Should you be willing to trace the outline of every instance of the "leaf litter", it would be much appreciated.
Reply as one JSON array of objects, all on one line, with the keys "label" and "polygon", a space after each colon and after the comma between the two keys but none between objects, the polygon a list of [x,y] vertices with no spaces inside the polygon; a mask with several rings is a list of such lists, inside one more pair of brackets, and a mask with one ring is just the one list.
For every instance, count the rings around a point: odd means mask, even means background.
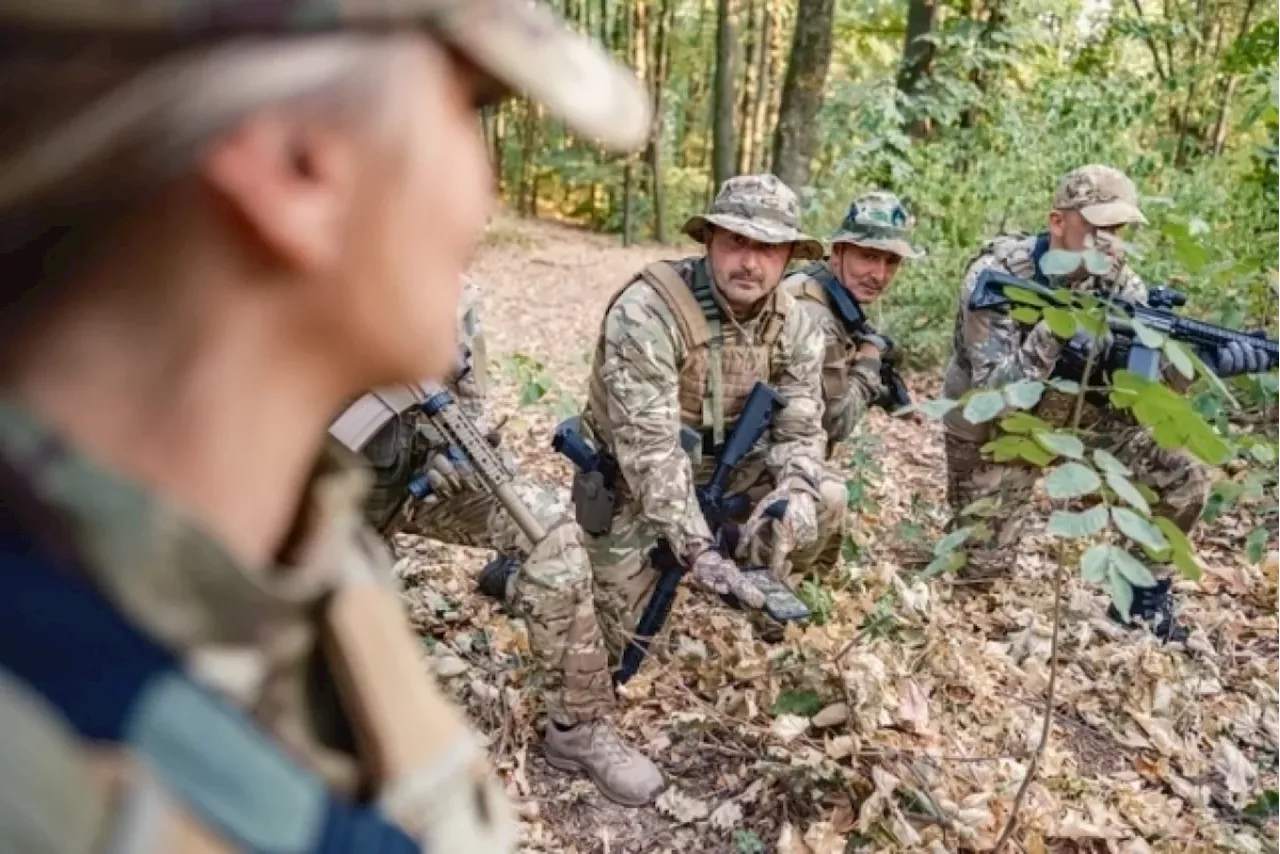
[{"label": "leaf litter", "polygon": [[[947,576],[918,579],[947,518],[941,428],[888,417],[876,410],[840,456],[847,463],[865,442],[872,464],[849,469],[871,498],[850,511],[846,558],[833,576],[818,580],[830,596],[824,622],[786,628],[782,642],[765,644],[742,615],[692,590],[683,591],[649,662],[621,692],[613,723],[662,767],[671,785],[653,808],[627,809],[605,800],[588,780],[554,771],[539,757],[539,692],[524,625],[475,590],[474,579],[489,554],[402,534],[395,539],[408,606],[432,668],[484,736],[521,820],[524,852],[776,851],[806,854],[851,851],[988,851],[1002,829],[1038,741],[1049,667],[1053,561],[1047,539],[1038,531],[1020,543],[1017,574],[978,588]],[[1124,630],[1105,618],[1106,592],[1070,571],[1064,590],[1054,729],[1024,804],[1015,838],[1025,851],[1106,850],[1116,852],[1276,850],[1275,814],[1255,809],[1277,789],[1277,583],[1274,551],[1257,567],[1243,560],[1243,538],[1256,524],[1243,507],[1193,536],[1207,570],[1199,581],[1176,583],[1182,621],[1193,631],[1188,650],[1164,647],[1146,632]],[[551,224],[499,220],[470,270],[482,287],[494,413],[507,418],[502,439],[525,477],[566,493],[571,469],[548,446],[557,418],[580,405],[599,320],[611,294],[647,262],[693,254],[693,247],[621,246],[613,239]],[[542,400],[519,407],[523,380],[501,365],[515,353],[541,364]],[[908,377],[914,398],[926,400],[940,393],[936,375]]]}]

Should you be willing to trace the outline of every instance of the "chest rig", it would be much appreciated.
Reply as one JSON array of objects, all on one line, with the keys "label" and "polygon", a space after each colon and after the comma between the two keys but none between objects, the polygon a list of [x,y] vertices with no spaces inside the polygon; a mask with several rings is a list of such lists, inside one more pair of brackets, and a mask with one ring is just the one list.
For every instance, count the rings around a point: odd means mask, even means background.
[{"label": "chest rig", "polygon": [[[814,264],[790,276],[783,284],[797,297],[822,306],[837,319],[838,337],[824,345],[822,380],[824,399],[829,401],[843,399],[850,391],[848,366],[850,357],[855,348],[853,333],[866,323],[860,307],[843,290],[826,264]],[[843,296],[843,300],[834,299]]]},{"label": "chest rig", "polygon": [[[788,301],[780,287],[774,290],[746,329],[728,319],[714,291],[705,258],[692,263],[683,270],[668,262],[657,262],[642,269],[639,278],[655,290],[674,317],[686,353],[678,368],[678,395],[681,423],[702,433],[704,453],[719,447],[741,412],[756,380],[771,381],[774,349],[784,329]],[[609,432],[603,384],[597,373],[593,376],[590,409],[607,442]],[[610,308],[627,286],[612,298]]]}]

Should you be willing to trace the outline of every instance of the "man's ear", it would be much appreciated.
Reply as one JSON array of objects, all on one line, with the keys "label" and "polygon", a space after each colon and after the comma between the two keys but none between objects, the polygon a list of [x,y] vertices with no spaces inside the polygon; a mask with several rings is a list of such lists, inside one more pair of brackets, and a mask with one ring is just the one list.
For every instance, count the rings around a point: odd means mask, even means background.
[{"label": "man's ear", "polygon": [[1050,235],[1055,238],[1061,239],[1065,233],[1065,217],[1061,211],[1054,209],[1049,212],[1047,224]]},{"label": "man's ear", "polygon": [[239,227],[276,263],[300,272],[315,273],[331,268],[341,255],[342,233],[353,191],[355,152],[349,139],[343,139],[338,132],[275,112],[264,112],[248,118],[208,148],[198,165],[199,173],[230,210]]}]

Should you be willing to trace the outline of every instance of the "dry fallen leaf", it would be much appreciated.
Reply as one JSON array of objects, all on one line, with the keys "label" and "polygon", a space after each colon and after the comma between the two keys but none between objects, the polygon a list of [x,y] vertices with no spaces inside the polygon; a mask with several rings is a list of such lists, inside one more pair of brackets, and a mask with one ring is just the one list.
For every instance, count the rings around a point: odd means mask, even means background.
[{"label": "dry fallen leaf", "polygon": [[813,854],[800,835],[790,823],[784,823],[780,832],[776,848],[777,854]]},{"label": "dry fallen leaf", "polygon": [[929,714],[927,697],[924,692],[914,680],[908,679],[900,689],[899,709],[898,713],[900,721],[910,725],[917,731],[923,731],[928,728]]},{"label": "dry fallen leaf", "polygon": [[811,824],[804,836],[804,843],[813,854],[843,854],[846,847],[846,836],[836,833],[830,822],[823,821]]},{"label": "dry fallen leaf", "polygon": [[785,744],[789,743],[804,733],[809,727],[809,719],[802,716],[790,714],[784,714],[777,716],[770,729],[776,737]]},{"label": "dry fallen leaf", "polygon": [[708,806],[705,802],[684,794],[676,786],[670,786],[657,798],[656,805],[659,811],[671,817],[681,824],[687,824],[707,818],[710,811]]},{"label": "dry fallen leaf", "polygon": [[845,722],[848,718],[848,708],[846,704],[841,702],[827,706],[811,718],[811,725],[816,728],[822,728],[834,726]]},{"label": "dry fallen leaf", "polygon": [[722,830],[729,830],[737,826],[743,818],[743,813],[739,804],[733,801],[724,801],[710,816],[710,822],[713,827]]},{"label": "dry fallen leaf", "polygon": [[1238,806],[1242,806],[1246,796],[1252,789],[1257,773],[1255,768],[1229,739],[1222,737],[1217,744],[1217,753],[1215,759],[1215,767],[1223,777],[1226,787],[1233,796],[1233,800]]}]

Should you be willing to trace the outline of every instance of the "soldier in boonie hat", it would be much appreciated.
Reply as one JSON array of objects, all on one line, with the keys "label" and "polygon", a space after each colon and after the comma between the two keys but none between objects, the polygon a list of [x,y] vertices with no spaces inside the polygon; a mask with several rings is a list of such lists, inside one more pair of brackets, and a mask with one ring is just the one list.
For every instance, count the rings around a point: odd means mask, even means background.
[{"label": "soldier in boonie hat", "polygon": [[792,259],[810,260],[822,257],[822,247],[820,242],[799,230],[799,201],[794,191],[772,174],[736,176],[724,182],[707,213],[693,216],[684,226],[683,233],[704,244],[708,243],[711,227],[720,228],[764,244],[793,243]]},{"label": "soldier in boonie hat", "polygon": [[542,103],[579,133],[621,150],[638,146],[649,133],[651,107],[640,83],[597,46],[567,30],[545,4],[516,0],[0,0],[0,505],[0,612],[7,631],[0,641],[0,850],[90,851],[107,838],[118,851],[514,851],[518,831],[508,802],[466,717],[436,688],[395,594],[390,555],[361,521],[370,478],[357,456],[324,441],[332,415],[365,390],[445,378],[454,362],[461,273],[482,234],[495,186],[476,109],[517,90]]},{"label": "soldier in boonie hat", "polygon": [[914,219],[897,196],[891,193],[882,191],[872,191],[858,195],[851,204],[841,225],[831,239],[832,249],[841,244],[849,244],[891,253],[902,259],[917,259],[923,257],[925,253],[911,244],[908,239],[914,224]]}]

